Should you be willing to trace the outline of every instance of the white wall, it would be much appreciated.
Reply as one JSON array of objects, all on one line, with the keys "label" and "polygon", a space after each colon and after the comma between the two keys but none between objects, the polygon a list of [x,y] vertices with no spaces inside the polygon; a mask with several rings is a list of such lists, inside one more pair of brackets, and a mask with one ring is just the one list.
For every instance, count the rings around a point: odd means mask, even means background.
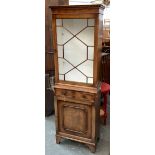
[{"label": "white wall", "polygon": [[92,4],[90,2],[93,0],[69,0],[69,5],[83,5]]},{"label": "white wall", "polygon": [[[90,2],[94,0],[69,0],[69,5],[84,5],[93,4]],[[110,18],[110,6],[108,7],[106,7],[104,11],[104,14],[103,19],[111,19]],[[104,21],[105,20],[103,20],[103,21]]]}]

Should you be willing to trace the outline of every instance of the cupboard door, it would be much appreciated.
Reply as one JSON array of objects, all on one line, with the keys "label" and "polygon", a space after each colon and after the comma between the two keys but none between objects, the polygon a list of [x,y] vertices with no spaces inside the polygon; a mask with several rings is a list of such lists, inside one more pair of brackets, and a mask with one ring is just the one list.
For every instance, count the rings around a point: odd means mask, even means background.
[{"label": "cupboard door", "polygon": [[58,106],[58,113],[59,127],[59,131],[65,133],[73,135],[87,138],[91,138],[91,106],[79,104],[77,104],[69,102],[61,101],[59,101],[57,102]]},{"label": "cupboard door", "polygon": [[93,80],[94,50],[94,43],[95,23],[95,19],[65,19],[57,18],[56,21],[56,28],[57,42],[58,60],[58,64],[59,80],[62,81],[83,82],[81,83],[93,84]]}]

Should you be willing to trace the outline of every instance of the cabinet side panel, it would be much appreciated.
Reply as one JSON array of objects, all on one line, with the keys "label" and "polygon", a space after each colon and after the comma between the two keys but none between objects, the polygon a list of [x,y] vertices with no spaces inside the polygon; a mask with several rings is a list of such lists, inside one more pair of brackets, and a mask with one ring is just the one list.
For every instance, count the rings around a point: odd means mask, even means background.
[{"label": "cabinet side panel", "polygon": [[97,62],[98,65],[97,70],[98,70],[97,75],[97,80],[100,81],[101,81],[102,77],[101,72],[102,74],[101,68],[102,70],[101,65],[102,51],[102,47],[103,33],[103,15],[101,14],[99,14],[98,21],[99,19],[99,23],[98,38],[98,53],[97,57],[98,55]]},{"label": "cabinet side panel", "polygon": [[58,80],[58,71],[59,73],[58,68],[58,64],[57,62],[58,58],[57,47],[57,43],[56,28],[56,16],[54,15],[52,15],[52,36],[54,36],[52,42],[54,53],[54,57],[55,71],[55,81],[57,84]]}]

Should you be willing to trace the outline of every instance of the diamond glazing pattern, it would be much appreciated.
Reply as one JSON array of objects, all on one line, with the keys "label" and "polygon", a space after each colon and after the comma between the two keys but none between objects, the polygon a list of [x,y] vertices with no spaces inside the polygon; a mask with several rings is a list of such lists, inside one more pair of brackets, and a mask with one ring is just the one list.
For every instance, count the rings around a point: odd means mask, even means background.
[{"label": "diamond glazing pattern", "polygon": [[94,24],[95,20],[93,19],[56,19],[56,23],[57,29],[56,27],[57,35],[57,45],[58,53],[59,73],[59,80],[71,81],[78,82],[89,83],[93,84],[93,72],[94,52]]}]

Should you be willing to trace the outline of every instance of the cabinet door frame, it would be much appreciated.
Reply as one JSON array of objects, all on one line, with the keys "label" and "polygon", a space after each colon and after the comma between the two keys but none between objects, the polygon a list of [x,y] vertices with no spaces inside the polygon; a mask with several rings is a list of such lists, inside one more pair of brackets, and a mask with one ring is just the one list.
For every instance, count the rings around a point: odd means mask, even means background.
[{"label": "cabinet door frame", "polygon": [[[97,84],[97,70],[98,70],[97,66],[98,52],[97,43],[98,45],[98,27],[99,29],[98,20],[98,14],[83,14],[83,16],[76,14],[52,14],[52,35],[55,36],[53,39],[54,58],[55,68],[55,83],[73,84],[77,85],[90,86],[96,86]],[[80,82],[67,81],[59,80],[59,74],[58,57],[57,40],[56,23],[56,19],[93,19],[95,20],[94,31],[94,54],[93,71],[93,84],[80,83]]]}]

